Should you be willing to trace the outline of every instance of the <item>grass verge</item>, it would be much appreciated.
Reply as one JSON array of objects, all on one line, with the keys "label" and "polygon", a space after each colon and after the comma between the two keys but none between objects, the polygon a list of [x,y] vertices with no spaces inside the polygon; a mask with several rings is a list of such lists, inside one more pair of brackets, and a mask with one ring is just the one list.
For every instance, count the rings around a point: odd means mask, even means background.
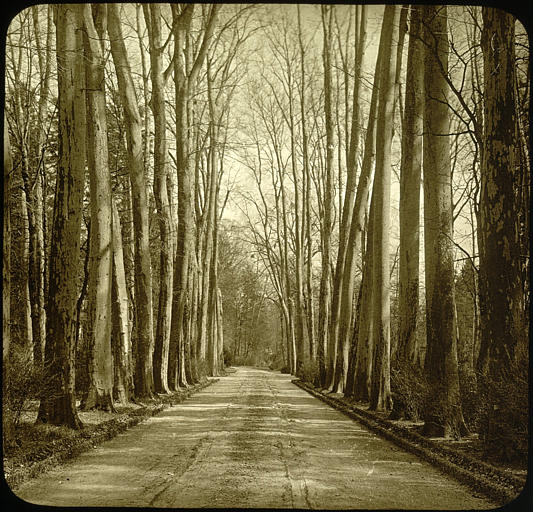
[{"label": "grass verge", "polygon": [[33,422],[36,415],[36,409],[26,412],[26,420],[19,425],[18,441],[17,445],[4,452],[3,467],[6,482],[11,489],[15,489],[24,482],[88,450],[168,408],[183,401],[196,392],[219,380],[209,379],[187,389],[167,395],[159,395],[151,400],[135,404],[117,405],[117,413],[107,413],[100,411],[79,412],[85,427],[80,430],[73,430],[66,427],[47,425],[35,425]]},{"label": "grass verge", "polygon": [[355,420],[361,423],[377,434],[394,443],[398,446],[422,458],[475,491],[480,492],[499,505],[507,504],[516,499],[524,489],[526,481],[526,475],[520,476],[499,468],[435,441],[419,434],[411,429],[388,420],[373,412],[360,408],[342,397],[328,395],[308,383],[296,379],[291,381],[299,387]]}]

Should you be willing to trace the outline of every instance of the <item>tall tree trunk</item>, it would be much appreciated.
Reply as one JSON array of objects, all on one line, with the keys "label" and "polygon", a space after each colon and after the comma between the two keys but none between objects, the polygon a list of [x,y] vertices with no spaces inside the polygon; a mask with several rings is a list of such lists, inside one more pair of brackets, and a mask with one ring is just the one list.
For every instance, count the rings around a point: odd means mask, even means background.
[{"label": "tall tree trunk", "polygon": [[333,178],[334,138],[332,108],[332,82],[331,49],[330,44],[332,28],[332,6],[323,6],[322,11],[323,39],[323,49],[322,56],[324,72],[324,109],[326,133],[326,149],[324,195],[324,212],[322,242],[322,267],[320,291],[321,298],[319,310],[318,340],[320,353],[319,358],[323,358],[322,353],[327,351],[324,358],[327,362],[326,380],[321,382],[321,385],[330,387],[333,383],[336,362],[335,339],[330,337],[328,329],[331,312],[331,272],[330,268],[331,260],[331,236],[332,232],[334,191]]},{"label": "tall tree trunk", "polygon": [[51,245],[49,265],[49,280],[46,312],[47,316],[46,327],[45,366],[52,392],[41,398],[37,421],[77,428],[82,426],[76,410],[74,391],[75,321],[75,311],[77,295],[77,281],[72,277],[78,275],[78,264],[80,248],[80,234],[85,162],[85,105],[82,32],[83,26],[83,7],[72,4],[57,5],[56,38],[58,76],[59,154]]},{"label": "tall tree trunk", "polygon": [[[499,451],[506,457],[513,457],[514,432],[509,430],[509,421],[502,421],[501,417],[507,413],[509,396],[496,392],[497,388],[511,382],[519,382],[513,374],[516,362],[520,362],[527,367],[528,328],[525,316],[526,307],[521,270],[523,256],[520,249],[520,228],[518,222],[520,207],[515,192],[520,172],[518,129],[515,105],[515,21],[512,15],[498,9],[482,7],[483,29],[481,38],[484,67],[484,151],[481,169],[480,220],[480,285],[484,291],[480,298],[482,340],[488,345],[487,371],[491,387],[489,391],[489,419],[483,433],[490,449]],[[527,397],[527,382],[523,381],[522,390],[515,384],[515,392]]]},{"label": "tall tree trunk", "polygon": [[[3,257],[2,297],[3,309],[2,323],[3,327],[3,365],[4,373],[7,369],[7,364],[11,339],[11,325],[10,304],[11,282],[11,219],[10,215],[11,199],[11,188],[13,165],[6,113],[4,109],[4,139],[3,143],[4,151],[4,175],[3,198],[4,211],[3,214],[3,241],[2,245]],[[5,383],[6,379],[6,375],[4,374],[3,382]]]},{"label": "tall tree trunk", "polygon": [[397,354],[398,360],[415,364],[417,357],[417,347],[416,332],[418,311],[419,263],[420,201],[421,169],[422,163],[423,97],[423,68],[420,64],[423,58],[423,47],[420,39],[421,31],[420,7],[412,4],[407,66],[404,116],[402,130],[402,155],[400,177],[400,192],[399,215],[400,224],[399,277],[399,320]]},{"label": "tall tree trunk", "polygon": [[134,391],[137,398],[151,395],[153,385],[152,362],[152,354],[154,342],[153,333],[152,288],[149,231],[149,214],[147,194],[147,179],[143,153],[142,131],[143,126],[139,112],[137,99],[121,28],[119,5],[110,3],[108,7],[109,22],[108,27],[112,52],[122,104],[124,109],[128,164],[132,197],[135,253],[134,252],[135,306],[135,348]]},{"label": "tall tree trunk", "polygon": [[[360,234],[357,240],[350,240],[351,226],[353,221],[357,222],[357,209],[364,208],[359,192],[359,203],[356,205],[356,189],[357,161],[360,133],[360,112],[359,101],[362,69],[366,36],[366,7],[361,5],[361,13],[357,13],[356,20],[359,24],[356,29],[356,40],[353,95],[352,117],[346,164],[347,170],[346,188],[341,218],[339,245],[334,282],[332,306],[332,314],[330,336],[335,340],[337,357],[333,387],[335,391],[343,392],[346,384],[346,380],[352,329],[353,309],[353,295],[357,253],[359,248],[353,243],[360,245]],[[366,177],[361,174],[362,190],[367,186]]]},{"label": "tall tree trunk", "polygon": [[[316,340],[315,333],[315,321],[312,278],[312,248],[311,225],[311,180],[309,164],[309,146],[306,117],[306,78],[305,53],[301,25],[301,18],[300,7],[297,3],[299,45],[300,51],[300,106],[301,126],[302,148],[303,170],[302,201],[303,205],[302,210],[302,240],[305,240],[302,257],[305,261],[305,287],[304,306],[306,313],[307,337],[309,341],[309,355],[312,361],[316,360],[317,354]],[[324,357],[318,362],[319,367],[319,375],[325,373],[325,368]]]},{"label": "tall tree trunk", "polygon": [[168,371],[168,384],[171,390],[179,389],[180,384],[187,385],[184,368],[180,369],[179,360],[185,355],[184,322],[185,309],[188,298],[188,282],[189,262],[193,245],[193,234],[192,189],[193,177],[190,167],[189,142],[187,115],[188,87],[187,73],[184,56],[185,50],[185,38],[191,22],[194,5],[183,6],[181,11],[177,4],[172,6],[172,15],[176,30],[174,37],[174,69],[176,136],[177,140],[176,149],[176,157],[178,188],[178,197],[177,214],[178,218],[177,235],[177,248],[174,266],[173,299]]},{"label": "tall tree trunk", "polygon": [[160,245],[160,270],[158,310],[153,361],[153,379],[155,392],[165,393],[169,391],[167,382],[169,345],[171,322],[173,270],[173,247],[171,231],[171,214],[167,184],[167,165],[166,120],[163,68],[163,44],[161,38],[161,22],[162,16],[160,4],[144,4],[145,20],[149,30],[152,95],[150,104],[154,118],[154,193],[159,223]]},{"label": "tall tree trunk", "polygon": [[424,365],[432,398],[424,412],[424,433],[435,436],[461,435],[467,431],[462,416],[459,388],[456,331],[455,325],[454,302],[453,218],[451,188],[451,168],[449,132],[448,85],[444,75],[448,70],[447,10],[445,6],[423,7],[425,53],[424,60],[424,78],[425,96],[424,119],[423,160],[424,186],[424,221],[427,347]]},{"label": "tall tree trunk", "polygon": [[124,265],[123,249],[120,220],[116,204],[113,200],[112,204],[113,212],[113,259],[112,282],[112,342],[114,369],[113,398],[119,402],[123,403],[128,401],[132,392],[131,341],[129,323],[129,304],[126,277]]},{"label": "tall tree trunk", "polygon": [[391,151],[394,116],[394,87],[396,71],[396,59],[391,50],[398,37],[399,7],[391,5],[386,5],[383,21],[383,52],[380,69],[381,73],[376,131],[376,146],[380,148],[376,156],[376,168],[372,195],[374,204],[373,261],[373,270],[372,275],[374,347],[370,409],[381,410],[389,411],[392,407],[392,399],[390,389],[390,266],[389,243],[390,218],[391,166]]},{"label": "tall tree trunk", "polygon": [[89,280],[88,285],[88,353],[89,384],[87,393],[82,402],[82,409],[93,409],[114,410],[112,393],[113,387],[113,365],[111,341],[111,293],[112,271],[112,223],[111,184],[108,161],[107,130],[104,79],[104,59],[102,46],[104,30],[98,33],[92,16],[105,16],[105,6],[96,6],[92,10],[90,4],[85,4],[83,8],[85,41],[86,93],[87,113],[87,165],[89,173],[90,193],[90,210],[91,218]]},{"label": "tall tree trunk", "polygon": [[363,264],[363,275],[361,285],[361,301],[359,306],[359,310],[357,330],[357,337],[354,339],[356,356],[353,380],[352,396],[357,400],[366,401],[370,400],[370,394],[372,378],[374,345],[373,304],[372,275],[373,267],[373,242],[374,226],[373,203],[371,203],[369,210],[370,211],[367,229],[366,246],[364,253]]},{"label": "tall tree trunk", "polygon": [[48,6],[46,42],[43,49],[40,36],[39,10],[37,6],[32,7],[32,15],[35,34],[35,41],[42,80],[39,93],[38,118],[39,127],[37,147],[35,153],[37,162],[34,175],[30,184],[27,179],[24,184],[29,201],[29,222],[30,238],[29,257],[30,255],[28,278],[31,307],[34,364],[39,366],[43,363],[46,326],[44,299],[44,237],[43,214],[43,196],[42,173],[44,169],[45,146],[46,136],[45,128],[47,116],[47,111],[51,70],[51,50],[53,41],[52,16],[52,6]]}]

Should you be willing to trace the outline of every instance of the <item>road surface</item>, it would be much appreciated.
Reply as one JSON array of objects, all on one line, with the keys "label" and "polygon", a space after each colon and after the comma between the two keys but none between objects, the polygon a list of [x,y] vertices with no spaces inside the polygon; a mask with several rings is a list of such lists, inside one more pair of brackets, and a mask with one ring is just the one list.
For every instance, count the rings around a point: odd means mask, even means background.
[{"label": "road surface", "polygon": [[292,384],[290,376],[251,368],[238,368],[236,372],[199,392],[184,402],[168,409],[69,462],[19,487],[15,493],[27,502],[57,506],[212,507],[366,509],[380,508],[467,509],[489,509],[495,506],[415,456],[376,436],[357,423]]}]

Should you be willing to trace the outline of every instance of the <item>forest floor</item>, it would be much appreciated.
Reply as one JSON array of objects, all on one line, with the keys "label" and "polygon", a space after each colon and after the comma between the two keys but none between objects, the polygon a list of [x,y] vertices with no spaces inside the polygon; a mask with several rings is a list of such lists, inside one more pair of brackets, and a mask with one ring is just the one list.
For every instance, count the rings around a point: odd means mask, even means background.
[{"label": "forest floor", "polygon": [[356,422],[293,385],[290,376],[263,370],[242,367],[185,401],[169,408],[83,454],[15,488],[16,495],[27,502],[57,506],[94,506],[297,508],[349,509],[358,508],[466,509],[492,509],[496,504],[444,474],[428,463],[376,435]]}]

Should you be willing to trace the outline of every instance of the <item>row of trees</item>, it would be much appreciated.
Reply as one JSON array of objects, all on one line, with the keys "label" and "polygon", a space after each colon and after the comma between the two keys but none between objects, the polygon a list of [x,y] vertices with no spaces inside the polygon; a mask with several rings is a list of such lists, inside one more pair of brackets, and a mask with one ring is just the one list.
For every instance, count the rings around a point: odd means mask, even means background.
[{"label": "row of trees", "polygon": [[224,173],[224,151],[231,128],[228,122],[232,97],[240,79],[235,66],[235,53],[250,34],[248,7],[186,4],[64,4],[55,6],[34,6],[20,13],[11,23],[7,38],[4,184],[3,359],[8,378],[19,370],[14,362],[20,354],[44,375],[38,421],[80,428],[75,399],[81,394],[81,408],[114,410],[114,401],[138,400],[179,389],[222,371],[222,305],[218,272],[218,227],[225,201],[220,199]]},{"label": "row of trees", "polygon": [[[471,427],[506,449],[527,431],[527,348],[529,297],[529,74],[527,35],[512,15],[490,8],[431,6],[266,6],[165,4],[35,6],[17,15],[8,32],[6,69],[4,265],[4,364],[18,351],[30,355],[36,368],[44,368],[46,385],[38,420],[79,427],[74,398],[81,392],[83,407],[113,408],[113,402],[169,392],[221,371],[223,354],[237,362],[276,365],[319,386],[370,404],[371,409],[423,417],[428,435],[461,435]],[[478,418],[464,407],[474,388],[473,402],[485,412]],[[514,410],[505,396],[517,397]]]},{"label": "row of trees", "polygon": [[[421,414],[427,435],[463,435],[472,427],[507,449],[514,442],[502,422],[511,409],[497,389],[509,376],[521,374],[512,382],[522,407],[527,407],[529,166],[527,45],[525,34],[512,15],[490,8],[431,6],[385,6],[378,46],[371,36],[378,8],[324,6],[312,10],[289,6],[267,22],[262,34],[266,42],[248,92],[245,137],[248,143],[239,153],[242,164],[248,167],[252,188],[242,192],[240,208],[248,228],[248,240],[255,248],[269,277],[271,296],[278,306],[283,325],[286,362],[291,372],[321,387],[369,403],[372,410],[391,411],[396,417]],[[482,422],[465,421],[462,406],[471,383],[489,394],[476,397],[477,406],[487,411]],[[518,423],[522,438],[527,430],[527,409]]]}]

